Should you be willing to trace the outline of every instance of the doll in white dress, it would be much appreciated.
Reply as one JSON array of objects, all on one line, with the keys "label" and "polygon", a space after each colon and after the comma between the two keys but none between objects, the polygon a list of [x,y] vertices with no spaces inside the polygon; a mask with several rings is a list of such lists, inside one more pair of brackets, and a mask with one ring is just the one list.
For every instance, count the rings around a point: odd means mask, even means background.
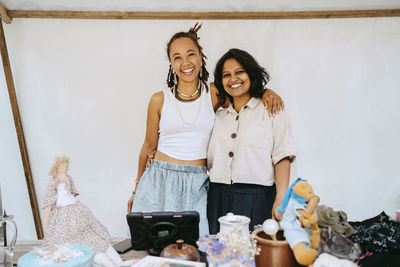
[{"label": "doll in white dress", "polygon": [[66,243],[83,245],[89,247],[95,252],[94,263],[103,266],[118,266],[125,265],[119,255],[110,244],[110,236],[108,231],[93,215],[89,209],[78,200],[78,193],[71,177],[67,174],[69,165],[69,158],[65,157],[57,157],[49,174],[52,176],[48,184],[44,199],[43,207],[44,211],[44,237],[42,246],[46,246]]}]

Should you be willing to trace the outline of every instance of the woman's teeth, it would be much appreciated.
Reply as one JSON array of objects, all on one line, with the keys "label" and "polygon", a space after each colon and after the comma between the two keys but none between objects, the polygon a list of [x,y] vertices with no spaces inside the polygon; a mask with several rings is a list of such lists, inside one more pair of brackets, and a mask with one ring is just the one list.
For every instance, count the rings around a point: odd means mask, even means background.
[{"label": "woman's teeth", "polygon": [[182,70],[180,70],[184,73],[188,73],[194,70],[194,68],[190,68],[192,69]]},{"label": "woman's teeth", "polygon": [[234,89],[239,87],[243,84],[240,83],[238,84],[234,84],[230,86],[230,87]]}]

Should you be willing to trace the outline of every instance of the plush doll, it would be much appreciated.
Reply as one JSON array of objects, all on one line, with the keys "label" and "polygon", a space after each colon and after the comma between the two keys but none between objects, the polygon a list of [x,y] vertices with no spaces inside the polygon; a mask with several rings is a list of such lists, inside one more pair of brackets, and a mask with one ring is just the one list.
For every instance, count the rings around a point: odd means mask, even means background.
[{"label": "plush doll", "polygon": [[337,258],[342,259],[348,260],[354,262],[358,262],[362,253],[361,246],[357,243],[352,242],[351,240],[340,234],[336,232],[330,228],[321,228],[321,235],[320,233],[321,240],[318,247],[318,251],[319,257],[324,254],[329,254]]},{"label": "plush doll", "polygon": [[[317,224],[318,217],[315,211],[316,206],[319,202],[319,197],[315,195],[311,186],[307,181],[300,178],[298,178],[289,188],[286,192],[282,201],[282,205],[277,210],[284,215],[280,224],[284,231],[284,235],[289,244],[292,249],[297,262],[302,265],[311,265],[317,255],[317,250],[320,239],[320,230]],[[312,227],[312,232],[311,237],[303,227]]]},{"label": "plush doll", "polygon": [[83,245],[92,249],[95,253],[94,262],[99,265],[104,266],[119,266],[123,265],[123,261],[115,250],[110,244],[110,236],[108,231],[93,215],[89,209],[78,200],[78,193],[71,177],[67,174],[70,160],[66,157],[57,157],[53,166],[49,174],[52,176],[48,184],[44,199],[44,237],[42,246],[46,246],[66,243]]}]

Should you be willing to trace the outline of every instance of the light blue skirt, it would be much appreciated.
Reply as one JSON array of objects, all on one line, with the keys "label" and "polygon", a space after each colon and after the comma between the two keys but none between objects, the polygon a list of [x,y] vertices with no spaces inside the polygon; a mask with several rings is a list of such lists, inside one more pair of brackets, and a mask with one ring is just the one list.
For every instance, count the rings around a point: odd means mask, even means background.
[{"label": "light blue skirt", "polygon": [[196,211],[200,214],[199,232],[201,236],[209,233],[206,209],[207,211],[207,194],[209,183],[206,166],[191,166],[176,164],[155,160],[151,165],[143,174],[138,185],[132,209],[133,212],[179,211]]}]

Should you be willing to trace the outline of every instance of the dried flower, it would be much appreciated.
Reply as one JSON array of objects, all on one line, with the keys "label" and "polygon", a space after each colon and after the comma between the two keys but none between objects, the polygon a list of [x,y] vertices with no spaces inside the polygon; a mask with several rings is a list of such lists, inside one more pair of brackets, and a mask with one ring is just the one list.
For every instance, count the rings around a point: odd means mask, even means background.
[{"label": "dried flower", "polygon": [[227,263],[235,263],[229,266],[234,266],[255,267],[254,259],[256,254],[257,256],[260,250],[256,244],[256,240],[252,238],[250,234],[247,236],[242,235],[239,231],[234,231],[229,233],[219,233],[216,237],[212,237],[208,235],[203,236],[197,241],[198,249],[203,252],[207,254],[207,261],[211,264],[215,265],[216,267]]}]

